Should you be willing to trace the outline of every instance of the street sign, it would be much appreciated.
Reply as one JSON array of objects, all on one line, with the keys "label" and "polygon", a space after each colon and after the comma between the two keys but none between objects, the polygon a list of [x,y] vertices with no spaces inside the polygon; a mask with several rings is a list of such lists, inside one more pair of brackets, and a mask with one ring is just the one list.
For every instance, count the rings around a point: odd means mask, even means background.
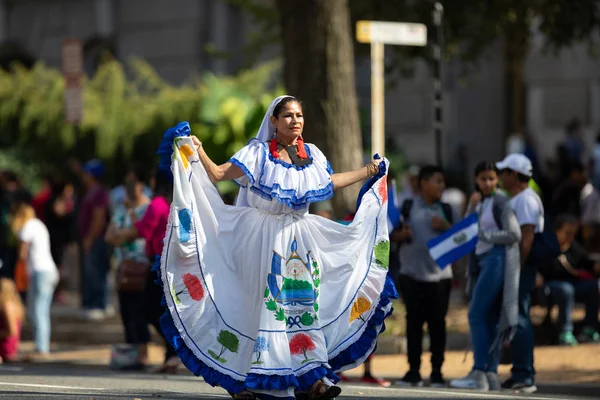
[{"label": "street sign", "polygon": [[81,122],[83,110],[82,89],[83,67],[83,53],[81,40],[77,39],[64,39],[62,49],[62,67],[65,84],[65,122],[72,124]]},{"label": "street sign", "polygon": [[357,33],[357,40],[361,43],[378,43],[411,46],[425,46],[427,43],[427,28],[424,24],[412,23],[387,22],[375,21],[358,21],[356,29]]},{"label": "street sign", "polygon": [[83,53],[81,40],[77,39],[64,39],[62,47],[62,69],[64,74],[69,75],[77,75],[83,73]]},{"label": "street sign", "polygon": [[415,46],[425,46],[427,42],[427,28],[424,24],[371,21],[358,21],[356,28],[357,40],[361,43],[371,43],[371,144],[373,153],[384,154],[385,146],[385,120],[384,105],[385,101],[384,84],[384,44]]},{"label": "street sign", "polygon": [[81,122],[83,111],[82,86],[81,76],[76,76],[66,77],[65,75],[65,121],[70,124],[73,124]]}]

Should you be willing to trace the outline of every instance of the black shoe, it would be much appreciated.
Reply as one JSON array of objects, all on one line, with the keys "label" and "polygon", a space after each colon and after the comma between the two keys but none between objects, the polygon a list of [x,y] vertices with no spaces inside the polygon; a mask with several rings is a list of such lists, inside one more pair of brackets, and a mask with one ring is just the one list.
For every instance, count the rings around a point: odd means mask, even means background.
[{"label": "black shoe", "polygon": [[535,393],[537,390],[537,386],[531,382],[517,382],[510,378],[502,384],[502,389],[505,389],[521,393]]},{"label": "black shoe", "polygon": [[407,373],[402,379],[396,381],[395,384],[400,386],[409,387],[407,386],[417,387],[421,387],[423,386],[423,382],[421,378],[420,373],[417,371],[410,370]]},{"label": "black shoe", "polygon": [[446,382],[443,377],[442,373],[439,371],[433,371],[430,378],[430,386],[435,388],[446,387]]}]

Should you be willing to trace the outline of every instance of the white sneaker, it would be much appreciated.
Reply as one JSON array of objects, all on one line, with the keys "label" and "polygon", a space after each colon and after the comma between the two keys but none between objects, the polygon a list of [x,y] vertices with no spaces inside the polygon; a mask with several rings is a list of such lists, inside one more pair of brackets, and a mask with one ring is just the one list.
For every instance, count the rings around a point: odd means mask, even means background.
[{"label": "white sneaker", "polygon": [[114,306],[110,305],[109,305],[103,310],[104,312],[104,316],[107,318],[113,318],[116,314],[116,310]]},{"label": "white sneaker", "polygon": [[463,378],[450,381],[450,386],[454,388],[464,389],[468,389],[484,391],[488,391],[489,387],[488,380],[485,372],[478,370],[472,370],[468,375]]},{"label": "white sneaker", "polygon": [[98,309],[91,309],[85,311],[84,318],[89,321],[99,321],[104,320],[105,316],[104,310]]}]

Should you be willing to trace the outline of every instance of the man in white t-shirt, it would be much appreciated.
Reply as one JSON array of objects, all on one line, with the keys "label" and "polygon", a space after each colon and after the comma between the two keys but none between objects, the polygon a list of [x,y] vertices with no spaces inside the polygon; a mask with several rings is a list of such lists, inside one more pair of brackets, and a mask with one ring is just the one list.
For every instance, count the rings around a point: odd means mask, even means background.
[{"label": "man in white t-shirt", "polygon": [[529,187],[528,183],[532,176],[532,163],[527,157],[521,154],[510,154],[502,161],[496,164],[499,171],[503,187],[511,197],[510,203],[520,224],[522,236],[519,246],[521,259],[521,273],[519,285],[519,322],[516,334],[511,344],[511,350],[513,361],[512,375],[502,386],[509,389],[527,393],[532,393],[536,391],[533,352],[534,343],[532,326],[529,313],[530,309],[530,295],[535,286],[536,274],[535,266],[525,264],[532,250],[535,234],[543,232],[544,228],[544,211],[542,202],[538,195]]}]

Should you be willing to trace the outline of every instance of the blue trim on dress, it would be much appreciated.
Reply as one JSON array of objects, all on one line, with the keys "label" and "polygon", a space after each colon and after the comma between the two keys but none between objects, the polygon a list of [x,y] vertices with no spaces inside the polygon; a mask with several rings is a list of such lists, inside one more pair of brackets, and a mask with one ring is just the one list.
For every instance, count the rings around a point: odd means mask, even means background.
[{"label": "blue trim on dress", "polygon": [[175,138],[180,137],[191,136],[191,130],[188,121],[184,121],[171,128],[167,129],[164,134],[157,153],[159,156],[159,163],[158,167],[160,171],[172,181],[173,181],[173,175],[171,169],[173,150],[173,142]]},{"label": "blue trim on dress", "polygon": [[[280,375],[267,375],[248,373],[244,380],[237,379],[213,369],[201,360],[188,348],[175,324],[167,304],[162,278],[161,263],[161,256],[158,255],[152,268],[157,274],[158,279],[154,281],[163,288],[161,303],[167,309],[160,319],[161,326],[167,341],[171,344],[186,367],[197,376],[202,376],[207,383],[213,386],[220,386],[233,393],[239,393],[245,389],[266,390],[285,390],[292,387],[302,390],[307,390],[318,380],[326,376],[333,382],[338,382],[339,378],[334,372],[354,363],[358,360],[365,357],[377,339],[378,334],[386,328],[383,321],[392,311],[386,312],[382,309],[388,306],[392,298],[397,298],[398,294],[388,274],[377,308],[367,322],[367,327],[359,339],[338,355],[329,361],[330,368],[326,368],[321,364],[298,376],[294,374]],[[175,137],[189,136],[189,124],[181,123],[165,133],[159,152],[163,166],[170,172],[172,157],[172,143]],[[375,181],[369,181],[370,185],[368,189],[361,192],[360,196],[364,195]],[[230,371],[243,378],[244,376],[234,371]],[[167,256],[170,243],[170,239],[167,244]],[[172,235],[173,227],[170,233]]]},{"label": "blue trim on dress", "polygon": [[262,393],[256,393],[257,399],[262,400],[295,400],[295,397],[286,396],[284,397],[279,397],[266,394]]},{"label": "blue trim on dress", "polygon": [[[252,174],[248,169],[245,164],[233,157],[229,159],[229,162],[241,169],[244,174],[248,177],[250,184],[254,184],[255,180],[253,175]],[[232,181],[239,184],[235,179]]]},{"label": "blue trim on dress", "polygon": [[[302,170],[315,164],[310,152],[310,146],[305,144],[305,148],[309,157],[314,162],[308,165],[299,167],[275,158],[269,153],[266,143],[262,142],[257,139],[251,139],[248,143],[258,141],[262,148],[264,157],[261,161],[260,172],[258,179],[255,178],[247,167],[239,160],[232,158],[228,161],[241,169],[248,178],[251,184],[250,191],[260,197],[269,201],[275,199],[280,203],[296,211],[306,209],[310,203],[322,201],[330,199],[333,195],[334,186],[331,181],[324,188],[308,191],[298,198],[295,189],[286,189],[277,184],[270,186],[261,184],[262,178],[264,174],[265,166],[267,159],[288,169],[293,168],[297,170]],[[333,172],[328,161],[326,169],[330,176]]]}]

